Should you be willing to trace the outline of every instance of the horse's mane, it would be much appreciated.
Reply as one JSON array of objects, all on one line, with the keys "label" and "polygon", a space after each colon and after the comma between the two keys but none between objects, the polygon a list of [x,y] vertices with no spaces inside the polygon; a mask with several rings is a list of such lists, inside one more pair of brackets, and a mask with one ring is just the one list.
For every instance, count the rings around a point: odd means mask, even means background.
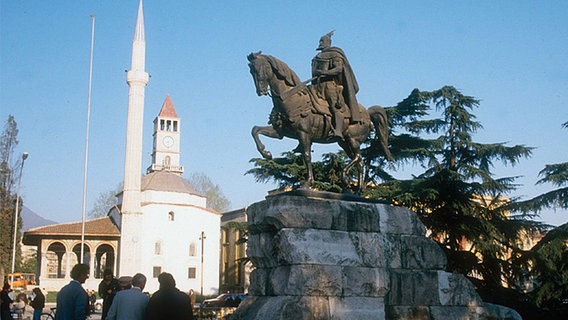
[{"label": "horse's mane", "polygon": [[269,62],[278,77],[283,78],[287,85],[293,86],[298,86],[301,82],[300,78],[296,74],[287,64],[276,58],[272,56],[268,55],[264,55]]}]

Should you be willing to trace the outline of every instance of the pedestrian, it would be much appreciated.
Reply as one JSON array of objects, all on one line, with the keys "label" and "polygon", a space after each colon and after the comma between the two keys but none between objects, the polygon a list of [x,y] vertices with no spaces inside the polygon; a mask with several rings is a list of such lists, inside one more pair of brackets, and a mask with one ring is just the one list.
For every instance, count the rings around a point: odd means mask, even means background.
[{"label": "pedestrian", "polygon": [[34,299],[30,302],[30,306],[34,309],[33,318],[33,320],[40,320],[40,316],[45,306],[45,297],[40,288],[36,286],[32,291],[34,294]]},{"label": "pedestrian", "polygon": [[80,263],[74,266],[71,271],[71,277],[73,280],[59,291],[56,298],[57,310],[55,320],[84,320],[87,318],[89,311],[89,303],[88,296],[82,285],[89,276],[89,265]]},{"label": "pedestrian", "polygon": [[189,295],[176,288],[175,280],[171,274],[165,272],[158,275],[159,290],[154,293],[150,299],[146,311],[146,320],[162,320],[166,319],[171,320],[193,320],[193,315]]},{"label": "pedestrian", "polygon": [[100,283],[98,289],[99,295],[103,300],[103,306],[102,311],[101,320],[105,320],[109,309],[112,303],[114,297],[116,293],[119,289],[119,284],[118,280],[114,276],[112,270],[106,269],[103,274],[103,279]]},{"label": "pedestrian", "polygon": [[196,301],[196,297],[195,293],[193,289],[190,289],[189,292],[190,299],[190,303],[193,309],[194,304],[195,306]]},{"label": "pedestrian", "polygon": [[14,302],[13,301],[9,294],[10,294],[11,290],[11,285],[7,282],[5,282],[0,293],[0,319],[5,320],[10,320],[12,319],[10,309],[10,304]]},{"label": "pedestrian", "polygon": [[130,289],[125,289],[118,292],[115,296],[106,318],[108,320],[144,320],[147,304],[148,306],[149,296],[142,292],[146,283],[146,278],[142,273],[138,273],[132,277]]}]

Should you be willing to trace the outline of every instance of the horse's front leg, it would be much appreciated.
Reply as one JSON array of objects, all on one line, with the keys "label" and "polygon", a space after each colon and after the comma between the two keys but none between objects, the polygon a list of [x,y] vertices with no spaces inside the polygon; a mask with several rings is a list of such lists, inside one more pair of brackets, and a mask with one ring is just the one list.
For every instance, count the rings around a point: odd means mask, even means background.
[{"label": "horse's front leg", "polygon": [[364,182],[363,172],[364,174],[363,165],[363,161],[361,155],[357,152],[346,167],[342,171],[341,177],[345,189],[347,189],[350,182],[349,175],[349,171],[354,167],[352,166],[357,165],[358,173],[358,187],[357,191],[360,195],[364,189],[364,185],[363,180]]},{"label": "horse's front leg", "polygon": [[270,151],[265,150],[265,145],[261,141],[259,135],[263,135],[271,138],[282,139],[283,137],[271,126],[254,126],[251,131],[251,133],[255,142],[257,149],[262,156],[266,159],[272,159],[272,155]]}]

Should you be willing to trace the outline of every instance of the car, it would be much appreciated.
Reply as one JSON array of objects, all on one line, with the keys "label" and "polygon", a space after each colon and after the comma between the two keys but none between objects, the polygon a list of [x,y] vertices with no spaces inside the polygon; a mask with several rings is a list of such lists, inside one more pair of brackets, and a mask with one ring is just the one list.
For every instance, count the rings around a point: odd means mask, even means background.
[{"label": "car", "polygon": [[225,293],[216,297],[216,298],[204,300],[202,303],[202,307],[207,308],[212,308],[233,307],[237,307],[246,297],[246,293]]}]

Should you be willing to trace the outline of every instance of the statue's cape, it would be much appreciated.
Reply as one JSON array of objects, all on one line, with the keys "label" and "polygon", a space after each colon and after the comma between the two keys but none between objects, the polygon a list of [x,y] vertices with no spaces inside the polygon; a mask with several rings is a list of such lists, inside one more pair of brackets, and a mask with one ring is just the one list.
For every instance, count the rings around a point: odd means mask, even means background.
[{"label": "statue's cape", "polygon": [[321,51],[327,55],[334,54],[340,56],[343,61],[342,84],[343,82],[343,96],[352,113],[352,119],[356,121],[360,121],[360,116],[359,112],[358,103],[356,99],[356,94],[359,89],[358,84],[353,71],[347,58],[343,50],[337,47],[331,47]]}]

